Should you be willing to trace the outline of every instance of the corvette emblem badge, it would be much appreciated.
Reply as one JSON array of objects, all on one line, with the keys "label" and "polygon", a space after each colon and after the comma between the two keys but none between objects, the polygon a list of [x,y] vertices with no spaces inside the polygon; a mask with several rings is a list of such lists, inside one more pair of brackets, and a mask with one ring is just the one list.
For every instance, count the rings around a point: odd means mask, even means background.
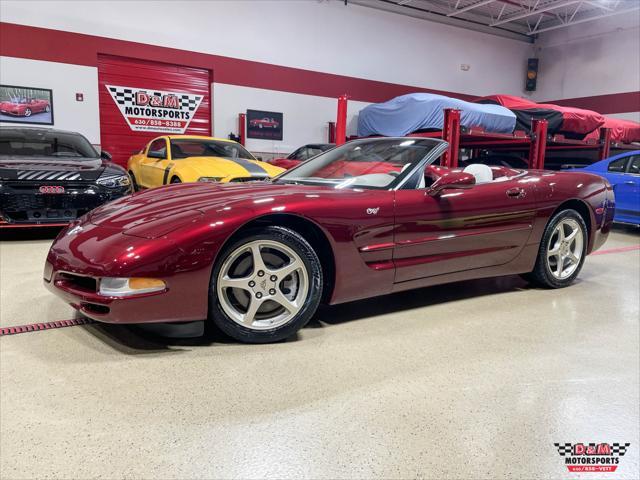
[{"label": "corvette emblem badge", "polygon": [[370,215],[376,215],[378,213],[379,209],[379,207],[375,207],[377,208],[368,208],[366,211],[367,214]]}]

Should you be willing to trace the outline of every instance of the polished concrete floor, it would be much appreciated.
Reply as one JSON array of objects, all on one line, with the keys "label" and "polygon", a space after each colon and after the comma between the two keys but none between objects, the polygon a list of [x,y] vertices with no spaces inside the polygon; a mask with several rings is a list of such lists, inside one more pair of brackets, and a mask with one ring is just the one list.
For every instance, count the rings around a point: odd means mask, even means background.
[{"label": "polished concrete floor", "polygon": [[[248,346],[220,338],[169,339],[139,328],[90,325],[1,337],[0,342],[0,479],[47,478],[432,478],[436,479],[571,478],[553,442],[631,442],[615,474],[582,474],[582,478],[639,478],[639,368],[640,250],[620,248],[640,245],[638,232],[618,229],[604,248],[611,251],[588,258],[578,284],[555,292],[531,288],[517,277],[458,283],[324,309],[295,339],[275,345]],[[51,239],[22,238],[0,242],[0,324],[4,326],[73,318],[72,310],[41,287],[41,269]]]}]

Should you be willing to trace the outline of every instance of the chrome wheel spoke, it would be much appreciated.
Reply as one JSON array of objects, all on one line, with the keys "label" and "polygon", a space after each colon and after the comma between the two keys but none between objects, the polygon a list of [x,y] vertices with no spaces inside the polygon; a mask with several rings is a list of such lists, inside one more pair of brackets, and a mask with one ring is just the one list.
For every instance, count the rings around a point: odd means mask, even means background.
[{"label": "chrome wheel spoke", "polygon": [[240,278],[231,278],[226,276],[221,279],[219,283],[222,288],[236,288],[248,291],[251,291],[251,289],[248,285],[250,278],[246,277]]},{"label": "chrome wheel spoke", "polygon": [[580,232],[579,229],[574,229],[569,235],[565,237],[565,241],[572,243],[576,238],[579,232]]},{"label": "chrome wheel spoke", "polygon": [[269,273],[276,275],[280,280],[287,277],[299,269],[303,268],[302,262],[294,259],[287,265],[281,268],[274,270],[270,270]]},{"label": "chrome wheel spoke", "polygon": [[242,317],[242,323],[246,326],[251,326],[253,323],[258,310],[264,301],[254,297],[250,299],[250,302],[246,312]]},{"label": "chrome wheel spoke", "polygon": [[559,278],[563,276],[562,275],[564,268],[564,257],[561,255],[559,255],[558,258],[556,274]]},{"label": "chrome wheel spoke", "polygon": [[566,259],[567,258],[570,261],[575,265],[579,263],[579,259],[574,253],[570,251],[567,255]]},{"label": "chrome wheel spoke", "polygon": [[548,258],[557,257],[559,257],[560,250],[559,246],[553,246],[555,247],[550,250],[549,250],[547,254]]},{"label": "chrome wheel spoke", "polygon": [[290,300],[281,292],[277,291],[278,292],[274,295],[269,299],[277,303],[286,309],[290,314],[295,314],[302,308],[294,302]]},{"label": "chrome wheel spoke", "polygon": [[251,246],[251,250],[252,258],[253,262],[254,274],[259,271],[263,271],[267,270],[261,253],[260,244],[255,244]]}]

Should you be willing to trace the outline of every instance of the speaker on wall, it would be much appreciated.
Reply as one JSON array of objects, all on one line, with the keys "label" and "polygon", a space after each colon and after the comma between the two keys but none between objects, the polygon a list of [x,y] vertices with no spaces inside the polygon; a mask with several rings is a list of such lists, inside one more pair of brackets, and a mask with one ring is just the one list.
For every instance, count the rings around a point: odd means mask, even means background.
[{"label": "speaker on wall", "polygon": [[527,62],[527,67],[526,80],[525,91],[535,91],[537,82],[538,73],[539,59],[537,58],[529,58]]}]

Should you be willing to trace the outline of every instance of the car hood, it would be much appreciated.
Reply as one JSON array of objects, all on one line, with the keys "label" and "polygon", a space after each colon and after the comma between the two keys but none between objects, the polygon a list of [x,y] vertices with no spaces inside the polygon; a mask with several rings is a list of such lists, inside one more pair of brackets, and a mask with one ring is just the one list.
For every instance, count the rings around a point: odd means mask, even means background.
[{"label": "car hood", "polygon": [[145,191],[117,200],[95,210],[87,218],[92,224],[121,231],[125,233],[135,230],[140,231],[138,227],[143,226],[148,227],[146,233],[139,235],[152,238],[181,227],[187,223],[211,216],[222,210],[230,210],[234,208],[258,209],[265,204],[276,207],[303,199],[309,195],[318,196],[342,196],[353,195],[353,191],[346,189],[340,191],[330,187],[284,184],[275,184],[267,182],[250,182],[246,183],[211,184],[207,183],[194,183],[170,185]]},{"label": "car hood", "polygon": [[92,181],[98,179],[109,163],[97,158],[83,158],[78,160],[59,157],[31,157],[27,158],[19,156],[0,156],[0,179],[7,180],[35,180],[86,181]]},{"label": "car hood", "polygon": [[272,177],[281,173],[285,170],[261,161],[237,158],[219,157],[189,157],[178,161],[194,170],[199,176],[206,177],[233,178],[241,178],[250,176],[263,177],[267,176]]}]

